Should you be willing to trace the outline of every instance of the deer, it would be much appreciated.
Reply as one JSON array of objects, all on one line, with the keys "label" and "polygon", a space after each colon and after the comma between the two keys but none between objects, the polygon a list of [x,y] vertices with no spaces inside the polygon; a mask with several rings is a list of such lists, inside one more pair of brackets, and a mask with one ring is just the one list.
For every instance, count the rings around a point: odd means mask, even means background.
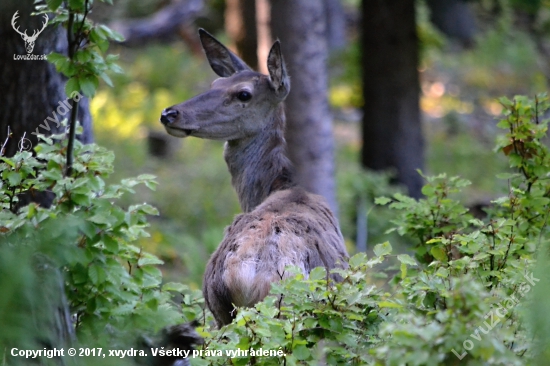
[{"label": "deer", "polygon": [[49,19],[47,15],[43,13],[44,17],[44,21],[40,30],[34,30],[31,36],[27,35],[27,29],[23,32],[19,31],[19,26],[16,27],[16,21],[19,16],[17,10],[12,17],[11,24],[13,28],[17,33],[21,35],[25,43],[25,46],[27,53],[31,54],[34,48],[35,42],[38,36],[46,27]]},{"label": "deer", "polygon": [[[254,71],[242,60],[206,31],[200,28],[199,37],[208,62],[219,78],[213,81],[209,90],[186,101],[162,110],[160,120],[169,135],[181,138],[191,137],[225,141],[224,156],[242,211],[226,229],[224,238],[207,263],[203,284],[205,302],[220,328],[230,323],[236,315],[235,309],[239,307],[252,307],[267,296],[273,283],[290,276],[284,269],[291,265],[299,268],[306,279],[313,268],[321,266],[327,269],[347,268],[348,255],[337,219],[322,196],[308,192],[294,181],[292,164],[286,155],[284,101],[290,90],[290,82],[278,39],[274,42],[267,59],[268,76]],[[329,274],[332,279],[339,280],[339,275]]]}]

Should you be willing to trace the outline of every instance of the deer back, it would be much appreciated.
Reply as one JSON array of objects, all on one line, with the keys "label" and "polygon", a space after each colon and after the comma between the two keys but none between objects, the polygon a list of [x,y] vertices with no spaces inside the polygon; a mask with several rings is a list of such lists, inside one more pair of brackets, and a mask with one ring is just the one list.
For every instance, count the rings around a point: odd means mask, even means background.
[{"label": "deer back", "polygon": [[[298,187],[274,193],[252,212],[238,215],[232,225],[227,228],[225,237],[207,265],[204,281],[203,290],[207,304],[220,325],[228,324],[232,319],[234,306],[249,307],[262,300],[269,292],[272,283],[287,277],[285,267],[290,265],[300,267],[306,279],[312,269],[319,266],[325,267],[328,271],[333,268],[346,266],[347,254],[337,220],[332,213],[323,197],[309,193]],[[333,279],[339,280],[334,274]]]}]

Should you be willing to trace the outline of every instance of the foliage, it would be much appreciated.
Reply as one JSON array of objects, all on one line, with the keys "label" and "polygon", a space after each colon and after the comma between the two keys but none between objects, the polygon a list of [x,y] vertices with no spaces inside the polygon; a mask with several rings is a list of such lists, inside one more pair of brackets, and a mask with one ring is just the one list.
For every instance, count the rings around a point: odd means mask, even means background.
[{"label": "foliage", "polygon": [[[404,190],[389,183],[392,175],[387,172],[380,172],[369,170],[365,170],[357,166],[348,164],[342,164],[337,175],[338,195],[338,201],[340,206],[339,221],[342,232],[348,243],[348,248],[352,253],[354,250],[361,251],[360,244],[366,244],[367,253],[372,253],[374,244],[389,240],[398,251],[404,250],[410,243],[410,239],[402,237],[396,234],[388,235],[387,231],[392,227],[391,221],[395,216],[393,211],[386,207],[374,204],[376,197],[391,195]],[[346,156],[347,159],[352,159],[352,156]],[[353,151],[354,156],[357,151]]]},{"label": "foliage", "polygon": [[[392,230],[415,239],[414,257],[404,254],[394,256],[389,242],[374,247],[374,257],[368,260],[364,253],[351,257],[349,268],[331,271],[341,276],[342,282],[333,282],[322,268],[315,269],[306,280],[297,269],[288,268],[296,274],[272,286],[271,296],[251,309],[239,309],[234,322],[218,331],[213,329],[207,319],[200,329],[206,340],[200,359],[194,359],[195,364],[319,364],[438,365],[442,364],[503,365],[544,364],[550,332],[547,321],[542,324],[529,320],[532,309],[547,309],[550,303],[543,284],[548,283],[548,242],[547,217],[550,212],[550,194],[548,149],[540,140],[545,137],[549,120],[544,118],[549,106],[547,96],[539,95],[534,102],[524,97],[500,100],[507,113],[498,125],[509,132],[497,142],[497,151],[506,155],[514,172],[502,173],[498,178],[508,180],[509,190],[507,195],[493,201],[484,218],[474,218],[454,196],[470,183],[462,178],[445,176],[425,177],[424,198],[417,201],[397,192],[392,198],[378,198],[377,203],[388,206],[397,213]],[[383,289],[378,279],[389,278]],[[540,268],[534,268],[537,257]],[[532,301],[534,295],[541,303]]]},{"label": "foliage", "polygon": [[[99,83],[99,76],[109,85],[113,84],[105,71],[109,70],[117,72],[123,72],[114,62],[118,56],[112,55],[103,56],[109,46],[109,40],[121,41],[123,39],[121,35],[111,30],[104,25],[95,25],[87,18],[93,6],[93,0],[85,0],[69,1],[64,3],[60,0],[48,0],[46,5],[37,5],[38,14],[45,14],[49,12],[55,12],[55,17],[48,23],[54,25],[63,24],[67,31],[68,49],[68,55],[61,54],[53,52],[48,55],[48,61],[56,66],[57,71],[65,75],[68,79],[65,85],[66,94],[71,98],[71,114],[69,120],[69,132],[67,152],[67,172],[71,173],[74,157],[74,144],[79,102],[81,97],[80,92],[91,98],[95,93]],[[110,3],[110,0],[103,0]]]},{"label": "foliage", "polygon": [[[313,269],[306,281],[298,268],[287,267],[287,278],[272,286],[271,295],[252,309],[240,309],[234,322],[217,332],[212,330],[204,333],[205,337],[204,352],[209,351],[213,354],[220,353],[223,357],[204,357],[211,364],[226,364],[231,362],[238,365],[253,364],[263,365],[280,364],[315,364],[321,360],[329,364],[366,364],[372,359],[364,349],[378,343],[377,333],[378,325],[384,316],[379,314],[379,308],[376,300],[380,298],[379,289],[366,281],[369,272],[373,266],[382,262],[385,254],[381,248],[381,254],[369,260],[363,252],[351,258],[349,268],[345,270],[332,270],[341,276],[342,282],[335,282],[328,277],[324,268]],[[242,350],[247,352],[232,353],[236,350]]]},{"label": "foliage", "polygon": [[[65,90],[69,97],[81,92],[88,97],[94,96],[99,83],[99,78],[103,79],[108,85],[112,86],[112,82],[106,71],[123,72],[115,62],[118,56],[114,55],[104,55],[108,49],[110,40],[123,41],[121,35],[102,24],[94,24],[88,17],[93,5],[93,0],[78,0],[64,3],[60,0],[48,0],[45,5],[37,5],[38,13],[55,13],[55,17],[48,24],[62,24],[67,30],[69,45],[69,54],[65,55],[54,52],[48,55],[48,61],[56,66],[56,70],[69,78]],[[111,4],[111,0],[101,0]]]},{"label": "foliage", "polygon": [[[507,196],[494,200],[484,221],[473,218],[459,202],[452,198],[452,194],[469,183],[459,178],[430,177],[423,191],[427,198],[416,201],[398,194],[392,200],[385,198],[378,201],[402,212],[395,221],[397,230],[417,238],[416,257],[422,269],[414,277],[404,273],[394,279],[399,296],[394,301],[404,307],[395,320],[406,319],[422,327],[437,324],[432,334],[433,344],[410,344],[408,349],[406,339],[401,341],[395,336],[387,346],[388,353],[420,351],[428,356],[434,346],[452,348],[470,363],[515,364],[533,356],[528,333],[520,313],[524,306],[519,301],[541,280],[533,275],[533,264],[537,253],[547,251],[547,217],[550,211],[549,201],[550,187],[547,180],[549,172],[548,149],[540,140],[546,135],[549,119],[541,119],[548,108],[548,97],[540,94],[534,102],[522,96],[511,101],[502,97],[501,102],[506,111],[505,117],[497,126],[510,131],[497,142],[497,149],[508,156],[511,168],[518,169],[521,173],[503,173],[499,178],[508,180],[509,191]],[[428,357],[416,364],[431,364],[456,362],[458,357],[439,351],[437,358]],[[402,330],[412,338],[417,331],[402,329],[395,321],[382,331]],[[490,323],[482,323],[483,319],[491,319]],[[490,331],[496,326],[498,331]]]},{"label": "foliage", "polygon": [[[426,176],[425,198],[418,201],[387,189],[387,177],[352,179],[353,173],[341,180],[351,188],[345,193],[344,224],[352,230],[356,199],[388,194],[393,196],[376,200],[381,205],[370,212],[376,228],[382,228],[393,211],[393,232],[415,240],[414,254],[393,255],[390,243],[376,245],[372,259],[361,253],[351,258],[349,268],[332,271],[344,280],[338,283],[328,278],[324,269],[315,269],[306,280],[290,267],[291,276],[273,286],[271,295],[252,309],[239,309],[235,322],[219,330],[213,328],[211,315],[205,311],[201,292],[178,283],[161,284],[160,260],[142,248],[153,239],[148,238],[146,215],[158,213],[151,205],[141,204],[123,208],[127,193],[134,194],[140,185],[154,187],[154,178],[146,175],[112,184],[107,183],[113,169],[113,154],[99,146],[75,144],[75,160],[72,172],[66,175],[67,142],[63,136],[44,137],[34,156],[24,151],[11,158],[2,157],[1,169],[0,258],[0,325],[0,344],[39,348],[52,336],[51,317],[59,305],[55,298],[63,298],[56,279],[61,273],[67,299],[75,318],[79,341],[87,347],[102,345],[112,348],[132,348],[136,334],[155,331],[167,325],[196,319],[202,323],[198,329],[206,340],[194,364],[385,364],[389,365],[490,364],[544,364],[550,353],[550,322],[539,315],[550,311],[547,219],[550,200],[548,151],[543,141],[547,132],[548,99],[542,95],[534,101],[521,97],[500,100],[506,116],[498,125],[508,132],[498,140],[497,150],[508,158],[512,170],[498,176],[509,186],[506,196],[493,200],[485,218],[474,218],[459,199],[461,191],[469,185],[468,180],[444,175]],[[51,60],[73,80],[68,86],[91,96],[112,58],[103,58],[106,42],[90,38],[75,58],[52,56]],[[214,230],[209,215],[221,215],[215,194],[206,209],[190,201],[207,195],[185,192],[186,216],[178,219]],[[83,25],[83,36],[104,35],[104,41],[115,37],[103,28],[85,21],[89,1],[71,1],[74,19],[71,28]],[[217,234],[208,232],[201,237],[187,233],[182,240],[178,231],[178,240],[192,245],[189,261],[197,265],[217,241]],[[25,196],[49,191],[54,199],[50,208],[25,203]],[[181,205],[173,202],[184,185],[174,178],[175,186],[168,196],[175,214],[182,211]],[[70,16],[57,0],[47,2],[50,9],[57,9],[59,22],[68,21]],[[165,104],[166,92],[158,88],[153,105]],[[193,141],[186,154],[212,146]],[[103,98],[117,104],[113,94]],[[91,359],[92,364],[110,361]],[[174,162],[167,162],[172,173]],[[239,349],[249,353],[235,355]],[[263,356],[271,351],[275,356]]]},{"label": "foliage", "polygon": [[[533,310],[546,311],[550,300],[542,287],[549,282],[547,217],[550,211],[549,154],[544,142],[549,120],[545,118],[549,105],[546,95],[538,95],[534,102],[524,97],[500,100],[507,113],[498,125],[508,132],[499,138],[496,150],[508,157],[512,171],[498,175],[510,186],[507,195],[493,201],[484,219],[474,218],[455,196],[468,184],[467,180],[443,175],[425,177],[424,198],[417,201],[397,192],[390,198],[377,198],[377,204],[389,206],[396,214],[393,230],[416,240],[414,257],[406,254],[393,255],[390,243],[376,245],[372,259],[361,253],[350,258],[349,268],[331,271],[343,280],[334,282],[322,268],[314,269],[305,280],[297,268],[288,268],[288,277],[272,286],[271,295],[251,309],[239,309],[235,321],[218,331],[213,327],[211,315],[205,311],[201,292],[177,283],[161,285],[160,260],[133,244],[147,235],[145,215],[158,213],[151,205],[143,204],[122,208],[114,203],[141,183],[154,189],[155,181],[149,176],[126,179],[117,184],[106,184],[105,180],[112,172],[113,154],[97,145],[75,145],[76,158],[72,176],[63,176],[67,141],[61,136],[41,137],[43,143],[36,147],[36,156],[23,151],[11,158],[2,157],[1,258],[7,269],[0,272],[3,287],[12,300],[0,302],[0,313],[11,336],[0,335],[0,339],[8,344],[33,344],[27,333],[32,325],[22,317],[2,316],[27,311],[47,318],[52,307],[44,306],[41,313],[26,300],[18,304],[18,299],[41,299],[40,291],[51,292],[53,288],[36,278],[36,255],[46,258],[38,261],[63,270],[68,301],[74,314],[79,341],[88,346],[130,347],[137,333],[156,331],[165,325],[197,319],[202,324],[197,328],[206,341],[191,362],[195,364],[345,364],[428,365],[451,364],[542,364],[549,351],[550,326],[531,319]],[[23,193],[35,193],[40,190],[56,194],[50,209],[32,203],[22,206]],[[17,269],[9,263],[14,258],[25,258]],[[35,289],[36,294],[20,294],[19,288]],[[181,309],[174,303],[173,294],[181,298]]]},{"label": "foliage", "polygon": [[[112,171],[114,157],[111,152],[94,144],[89,145],[75,144],[75,159],[72,176],[64,176],[67,141],[62,135],[47,137],[41,136],[42,142],[35,149],[36,155],[23,151],[10,158],[2,156],[0,166],[2,173],[0,227],[0,250],[3,256],[12,257],[21,252],[20,265],[24,268],[28,267],[26,260],[34,262],[37,255],[44,258],[50,267],[59,268],[64,275],[65,288],[74,323],[65,325],[76,329],[80,342],[88,342],[89,346],[106,342],[132,347],[138,333],[158,331],[163,326],[182,322],[184,319],[172,299],[174,285],[161,289],[162,275],[158,267],[162,262],[155,256],[134,245],[138,238],[148,237],[146,216],[159,214],[154,207],[145,203],[132,205],[125,209],[115,203],[124,193],[134,193],[134,186],[142,184],[153,190],[157,184],[152,176],[145,175],[123,180],[118,184],[106,184],[105,179]],[[22,205],[25,195],[32,195],[47,191],[54,196],[49,209],[33,203]],[[31,312],[41,323],[53,315],[47,309],[38,307]],[[0,313],[24,314],[8,302],[0,304]],[[0,276],[3,288],[13,288],[13,278]],[[21,272],[21,281],[35,281],[33,271]],[[58,288],[46,287],[41,290],[53,297],[60,296]],[[32,294],[26,294],[25,299],[33,300]],[[32,317],[28,316],[27,322],[32,322]]]}]

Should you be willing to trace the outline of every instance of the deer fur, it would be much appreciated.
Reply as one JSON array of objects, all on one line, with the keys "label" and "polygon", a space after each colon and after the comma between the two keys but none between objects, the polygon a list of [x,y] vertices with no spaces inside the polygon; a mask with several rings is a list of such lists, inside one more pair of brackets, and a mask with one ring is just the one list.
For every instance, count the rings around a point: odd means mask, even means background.
[{"label": "deer fur", "polygon": [[249,307],[262,300],[269,292],[271,283],[286,277],[285,266],[292,265],[300,267],[306,277],[313,268],[323,266],[328,270],[338,267],[345,267],[348,256],[337,220],[323,197],[307,192],[293,181],[291,164],[285,153],[286,143],[284,137],[285,122],[283,102],[290,90],[290,83],[278,41],[274,43],[267,59],[269,76],[254,72],[239,58],[203,29],[199,33],[202,45],[211,67],[221,77],[213,82],[210,90],[183,103],[167,108],[162,112],[161,120],[169,134],[178,137],[192,136],[209,139],[226,141],[224,156],[243,211],[226,230],[225,237],[208,262],[204,278],[203,291],[207,306],[212,312],[219,326],[230,323],[234,316],[234,307]]}]

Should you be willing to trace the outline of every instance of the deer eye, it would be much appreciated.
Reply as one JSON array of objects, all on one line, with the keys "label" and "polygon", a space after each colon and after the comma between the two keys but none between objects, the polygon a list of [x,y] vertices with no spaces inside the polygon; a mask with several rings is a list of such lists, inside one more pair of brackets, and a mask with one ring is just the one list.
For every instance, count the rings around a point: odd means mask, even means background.
[{"label": "deer eye", "polygon": [[249,92],[244,90],[237,93],[237,97],[240,101],[244,102],[248,101],[252,98],[252,94]]}]

